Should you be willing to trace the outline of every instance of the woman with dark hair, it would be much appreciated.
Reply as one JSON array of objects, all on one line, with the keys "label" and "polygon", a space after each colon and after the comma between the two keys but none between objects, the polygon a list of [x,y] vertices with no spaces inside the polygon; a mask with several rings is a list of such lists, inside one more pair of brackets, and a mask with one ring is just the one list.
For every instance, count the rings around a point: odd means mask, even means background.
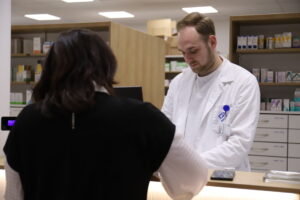
[{"label": "woman with dark hair", "polygon": [[113,96],[113,86],[117,63],[114,54],[104,41],[94,32],[84,29],[63,32],[51,48],[46,58],[41,78],[33,90],[33,97],[34,103],[25,107],[19,115],[15,124],[9,135],[4,148],[7,161],[5,168],[7,183],[5,198],[9,200],[54,200],[101,199],[105,200],[116,199],[146,200],[148,184],[153,173],[157,171],[162,183],[170,196],[175,199],[190,199],[201,190],[207,180],[207,169],[200,156],[185,144],[180,134],[175,132],[175,127],[160,111],[150,104],[131,99],[124,99]]}]

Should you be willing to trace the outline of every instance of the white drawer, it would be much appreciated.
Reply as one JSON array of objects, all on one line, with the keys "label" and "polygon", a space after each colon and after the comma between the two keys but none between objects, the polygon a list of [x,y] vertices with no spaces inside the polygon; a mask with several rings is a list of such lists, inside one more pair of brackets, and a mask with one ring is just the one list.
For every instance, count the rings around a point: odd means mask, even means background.
[{"label": "white drawer", "polygon": [[288,171],[291,171],[300,172],[300,159],[292,158],[288,158]]},{"label": "white drawer", "polygon": [[287,142],[287,129],[282,129],[264,128],[257,128],[256,130],[256,134],[254,140],[255,141],[259,141],[276,142]]},{"label": "white drawer", "polygon": [[274,156],[287,157],[287,144],[281,143],[272,143],[258,142],[254,142],[249,154],[252,155],[259,155],[270,156]]},{"label": "white drawer", "polygon": [[287,169],[287,160],[286,158],[274,157],[256,156],[249,156],[251,170],[259,171],[264,170],[281,170],[286,171]]},{"label": "white drawer", "polygon": [[289,128],[300,129],[300,115],[289,115]]},{"label": "white drawer", "polygon": [[289,143],[300,143],[300,129],[290,129],[288,130],[289,136]]},{"label": "white drawer", "polygon": [[266,128],[270,127],[271,128],[287,128],[288,122],[288,116],[286,115],[276,115],[260,114],[259,120],[258,123],[258,127]]},{"label": "white drawer", "polygon": [[288,149],[288,157],[291,157],[300,158],[300,144],[289,144]]}]

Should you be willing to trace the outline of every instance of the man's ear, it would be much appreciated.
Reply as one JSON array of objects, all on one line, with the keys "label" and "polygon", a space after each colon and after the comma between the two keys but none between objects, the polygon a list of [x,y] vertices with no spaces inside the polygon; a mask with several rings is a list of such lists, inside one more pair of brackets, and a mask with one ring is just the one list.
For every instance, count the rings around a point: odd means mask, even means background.
[{"label": "man's ear", "polygon": [[209,35],[208,41],[210,46],[214,49],[216,49],[217,43],[217,39],[215,35]]}]

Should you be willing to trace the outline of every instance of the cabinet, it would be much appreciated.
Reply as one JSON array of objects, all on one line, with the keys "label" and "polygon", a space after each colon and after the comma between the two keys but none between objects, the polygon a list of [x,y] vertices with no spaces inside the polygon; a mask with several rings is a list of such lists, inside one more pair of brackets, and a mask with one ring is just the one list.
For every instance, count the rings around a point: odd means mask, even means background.
[{"label": "cabinet", "polygon": [[[115,79],[120,86],[142,86],[143,90],[143,96],[144,100],[150,102],[159,108],[161,108],[164,95],[164,69],[163,71],[164,61],[165,45],[163,39],[146,34],[132,29],[122,25],[111,22],[99,22],[97,23],[85,23],[63,24],[32,25],[12,26],[12,37],[18,37],[27,38],[40,37],[44,41],[55,41],[57,38],[60,32],[70,29],[77,28],[86,28],[96,31],[111,47],[118,61],[118,67]],[[23,64],[34,66],[36,65],[38,59],[44,59],[45,55],[41,54],[36,55],[28,54],[12,54],[12,66]],[[15,83],[11,82],[11,91],[22,92],[33,87],[35,83]]]},{"label": "cabinet", "polygon": [[300,113],[296,112],[272,112],[262,111],[260,116],[253,145],[249,154],[250,161],[252,170],[256,171],[277,170],[292,171],[296,171],[300,172],[299,164],[300,160]]},{"label": "cabinet", "polygon": [[[230,46],[229,55],[232,62],[242,66],[250,71],[254,68],[267,68],[273,72],[284,71],[300,72],[300,68],[299,64],[300,60],[300,48],[253,49],[249,49],[237,50],[237,36],[262,35],[266,37],[273,36],[276,34],[286,32],[291,32],[293,37],[300,37],[300,13],[294,13],[292,14],[284,14],[262,15],[240,16],[234,16],[230,18]],[[269,83],[260,83],[261,93],[262,98],[292,99],[294,96],[295,87],[300,87],[300,82],[287,82],[279,83],[273,82]]]}]

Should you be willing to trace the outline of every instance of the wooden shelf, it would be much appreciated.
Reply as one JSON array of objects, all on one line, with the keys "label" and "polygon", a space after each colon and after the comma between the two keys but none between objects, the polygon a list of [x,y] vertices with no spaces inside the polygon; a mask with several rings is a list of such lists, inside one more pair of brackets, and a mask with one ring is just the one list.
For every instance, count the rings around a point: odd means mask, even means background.
[{"label": "wooden shelf", "polygon": [[236,53],[245,54],[256,54],[273,53],[300,53],[300,48],[283,48],[279,49],[253,49],[249,50],[249,49],[240,50],[236,50]]},{"label": "wooden shelf", "polygon": [[33,82],[11,82],[12,85],[34,85],[37,83]]},{"label": "wooden shelf", "polygon": [[260,86],[300,86],[300,82],[290,82],[276,83],[271,83],[266,82],[262,83],[259,83]]},{"label": "wooden shelf", "polygon": [[283,114],[296,115],[300,115],[300,111],[275,111],[265,110],[261,110],[260,113],[263,114]]},{"label": "wooden shelf", "polygon": [[10,104],[10,107],[14,107],[23,108],[27,105],[25,104]]},{"label": "wooden shelf", "polygon": [[13,54],[10,56],[15,57],[43,57],[47,54]]},{"label": "wooden shelf", "polygon": [[182,72],[183,71],[168,71],[170,72],[167,71],[164,73],[169,74],[178,74]]},{"label": "wooden shelf", "polygon": [[178,54],[180,55],[166,55],[165,58],[184,58],[182,54]]}]

